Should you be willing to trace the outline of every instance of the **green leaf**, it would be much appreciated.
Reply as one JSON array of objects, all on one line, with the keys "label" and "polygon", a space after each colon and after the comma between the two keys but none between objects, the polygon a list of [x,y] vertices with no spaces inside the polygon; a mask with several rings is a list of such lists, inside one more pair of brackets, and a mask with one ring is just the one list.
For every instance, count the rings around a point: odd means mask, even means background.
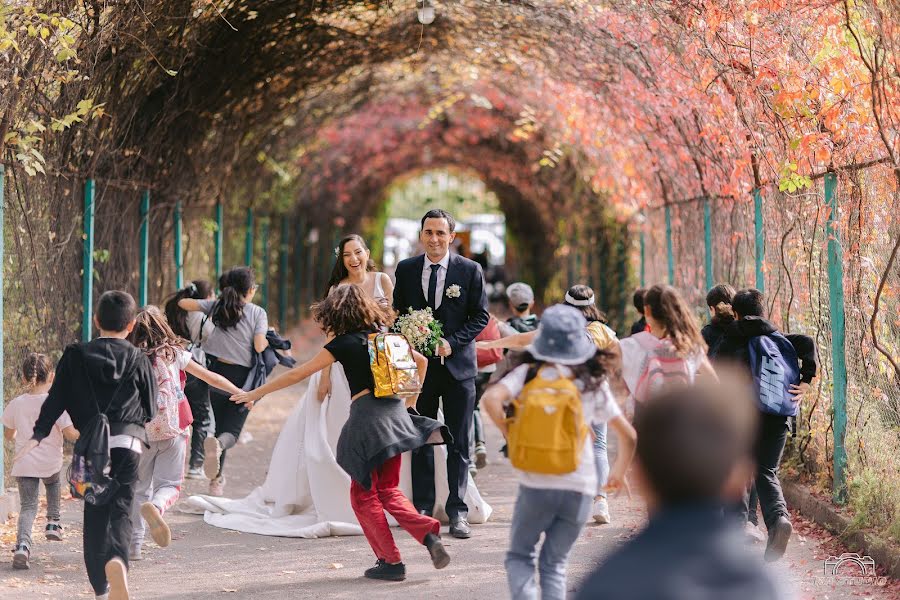
[{"label": "green leaf", "polygon": [[82,99],[76,106],[76,111],[78,115],[86,115],[90,110],[93,106],[93,99]]}]

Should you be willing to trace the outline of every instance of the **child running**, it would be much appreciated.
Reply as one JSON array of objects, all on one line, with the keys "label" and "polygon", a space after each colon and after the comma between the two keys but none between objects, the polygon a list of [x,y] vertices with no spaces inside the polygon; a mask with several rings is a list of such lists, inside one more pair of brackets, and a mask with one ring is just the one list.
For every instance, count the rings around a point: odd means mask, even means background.
[{"label": "child running", "polygon": [[[608,351],[615,355],[617,364],[619,351],[616,333],[607,324],[606,316],[597,308],[594,290],[586,285],[578,284],[569,288],[565,296],[565,304],[579,310],[587,321],[587,332],[599,350]],[[593,423],[593,446],[598,485],[592,513],[594,521],[600,524],[607,524],[611,522],[606,486],[610,470],[607,439],[607,424],[604,420]]]},{"label": "child running", "polygon": [[146,425],[149,447],[140,457],[132,513],[133,526],[130,551],[130,560],[141,560],[146,521],[153,539],[160,547],[167,547],[171,540],[170,530],[162,516],[178,499],[183,481],[187,444],[186,433],[191,420],[184,409],[188,402],[182,389],[181,370],[230,394],[242,391],[224,377],[208,370],[193,360],[193,355],[182,347],[185,341],[176,336],[157,307],[147,306],[138,312],[135,325],[127,339],[150,358],[158,388],[156,417]]},{"label": "child running", "polygon": [[634,400],[635,418],[653,392],[665,385],[675,383],[693,383],[696,376],[701,373],[716,380],[716,375],[706,355],[707,347],[701,334],[697,318],[681,295],[674,287],[667,285],[654,285],[643,295],[643,313],[650,331],[639,332],[620,341],[619,345],[622,355],[622,376]]},{"label": "child running", "polygon": [[[38,511],[39,485],[43,480],[47,498],[47,523],[45,529],[45,538],[52,541],[62,541],[63,531],[60,521],[60,473],[63,461],[63,438],[73,441],[79,437],[67,413],[63,412],[53,426],[46,442],[14,463],[11,474],[17,481],[20,503],[16,544],[13,560],[13,569],[29,569],[32,544],[32,528]],[[7,440],[16,439],[16,452],[21,451],[34,427],[54,377],[51,363],[45,354],[29,353],[24,361],[21,369],[22,383],[27,387],[24,393],[10,401],[3,414],[4,435]]]},{"label": "child running", "polygon": [[[208,314],[215,328],[206,340],[204,346],[210,370],[223,376],[239,387],[245,386],[251,373],[254,354],[263,352],[269,345],[266,335],[268,330],[268,317],[264,308],[251,302],[258,288],[252,269],[248,267],[235,267],[223,274],[218,281],[221,292],[219,299],[204,299],[183,298],[176,303],[184,310]],[[210,481],[209,494],[213,496],[223,496],[226,481],[224,474],[224,463],[227,450],[236,445],[252,404],[239,405],[229,401],[227,394],[210,390],[210,402],[215,422],[215,437],[207,437],[204,442],[204,472]]]},{"label": "child running", "polygon": [[[213,286],[208,280],[193,280],[187,287],[178,291],[166,302],[164,310],[167,322],[177,336],[190,341],[189,349],[195,361],[205,367],[207,363],[204,347],[206,341],[215,329],[208,315],[201,312],[187,312],[177,304],[181,299],[214,300]],[[205,476],[202,468],[204,460],[204,441],[210,432],[211,414],[209,385],[189,373],[184,388],[184,392],[189,402],[193,419],[190,447],[189,468],[185,478],[192,479],[201,479]]]},{"label": "child running", "polygon": [[[510,456],[520,472],[520,486],[512,520],[509,550],[505,561],[510,594],[514,600],[530,600],[540,596],[543,600],[563,600],[566,596],[566,573],[569,552],[585,526],[598,487],[589,428],[596,421],[609,422],[620,438],[620,448],[607,483],[607,491],[620,488],[634,451],[636,435],[613,399],[606,380],[609,354],[599,350],[586,331],[587,321],[573,306],[555,305],[543,313],[537,336],[523,357],[523,362],[485,392],[483,401],[489,416],[510,441]],[[543,533],[544,539],[539,558],[540,595],[535,577],[536,548]],[[511,426],[506,419],[506,406],[516,405]],[[563,395],[574,399],[575,405],[558,406]],[[509,437],[510,427],[516,427],[515,437]],[[572,425],[570,417],[574,414],[577,422]]]},{"label": "child running", "polygon": [[84,502],[83,554],[88,576],[98,600],[125,600],[129,598],[127,575],[131,534],[131,509],[140,454],[148,444],[145,426],[156,414],[157,385],[150,360],[125,339],[135,325],[136,305],[133,297],[123,291],[107,291],[99,297],[94,321],[100,333],[99,337],[87,343],[73,344],[66,348],[57,366],[55,378],[34,427],[32,438],[17,455],[17,460],[31,451],[50,435],[63,412],[68,412],[76,429],[83,433],[86,427],[97,422],[98,410],[107,416],[109,424],[109,478],[116,483],[109,486],[110,493],[103,503]]},{"label": "child running", "polygon": [[634,423],[638,435],[636,468],[650,519],[643,530],[602,559],[600,566],[581,585],[576,600],[695,600],[702,599],[755,600],[784,600],[793,596],[748,548],[734,523],[722,510],[740,498],[745,480],[753,468],[752,451],[755,414],[746,379],[728,379],[725,383],[701,382],[693,386],[674,386],[655,393]]},{"label": "child running", "polygon": [[[403,528],[428,549],[435,567],[441,569],[449,564],[450,558],[441,541],[439,520],[419,513],[398,487],[402,453],[429,444],[447,443],[448,432],[438,421],[407,412],[407,408],[415,406],[417,396],[409,397],[405,403],[398,397],[374,397],[375,386],[367,343],[368,335],[390,324],[394,315],[371,298],[358,285],[342,284],[334,288],[327,298],[313,307],[314,318],[331,339],[313,359],[279,376],[253,391],[237,394],[231,399],[239,403],[254,402],[267,394],[298,383],[337,361],[345,370],[352,396],[349,418],[343,427],[337,444],[336,461],[351,477],[351,506],[377,559],[376,565],[365,571],[365,578],[402,582],[406,576],[406,569],[387,522],[385,511],[391,514]],[[428,360],[413,350],[420,381],[424,381]]]}]

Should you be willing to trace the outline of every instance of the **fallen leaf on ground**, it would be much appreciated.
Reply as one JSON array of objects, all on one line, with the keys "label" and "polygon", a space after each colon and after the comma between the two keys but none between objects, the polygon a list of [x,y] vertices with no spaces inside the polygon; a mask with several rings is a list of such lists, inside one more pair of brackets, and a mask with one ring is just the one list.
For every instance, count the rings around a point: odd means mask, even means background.
[{"label": "fallen leaf on ground", "polygon": [[329,567],[329,568],[334,569],[341,569],[344,567],[343,564],[339,563],[331,563]]}]

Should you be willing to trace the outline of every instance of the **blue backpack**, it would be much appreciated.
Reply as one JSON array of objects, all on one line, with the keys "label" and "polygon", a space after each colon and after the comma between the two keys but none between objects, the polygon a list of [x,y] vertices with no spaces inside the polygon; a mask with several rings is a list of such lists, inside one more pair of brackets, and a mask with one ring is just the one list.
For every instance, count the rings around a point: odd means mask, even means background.
[{"label": "blue backpack", "polygon": [[788,339],[780,333],[776,332],[768,335],[758,336],[751,339],[748,346],[751,370],[760,410],[768,414],[784,416],[796,416],[799,404],[795,402],[790,392],[790,386],[800,384],[799,361],[796,351]]}]

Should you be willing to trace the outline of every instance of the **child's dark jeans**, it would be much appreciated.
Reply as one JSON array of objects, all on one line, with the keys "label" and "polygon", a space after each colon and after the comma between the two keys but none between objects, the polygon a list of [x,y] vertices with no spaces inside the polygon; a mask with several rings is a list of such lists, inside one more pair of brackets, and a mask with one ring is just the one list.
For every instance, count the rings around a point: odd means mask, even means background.
[{"label": "child's dark jeans", "polygon": [[83,549],[85,565],[91,585],[98,596],[106,593],[108,585],[105,572],[105,563],[114,558],[120,558],[128,567],[129,547],[132,535],[131,507],[133,499],[140,454],[124,448],[111,448],[110,453],[110,477],[118,481],[119,487],[107,504],[97,506],[84,502],[84,520]]}]

